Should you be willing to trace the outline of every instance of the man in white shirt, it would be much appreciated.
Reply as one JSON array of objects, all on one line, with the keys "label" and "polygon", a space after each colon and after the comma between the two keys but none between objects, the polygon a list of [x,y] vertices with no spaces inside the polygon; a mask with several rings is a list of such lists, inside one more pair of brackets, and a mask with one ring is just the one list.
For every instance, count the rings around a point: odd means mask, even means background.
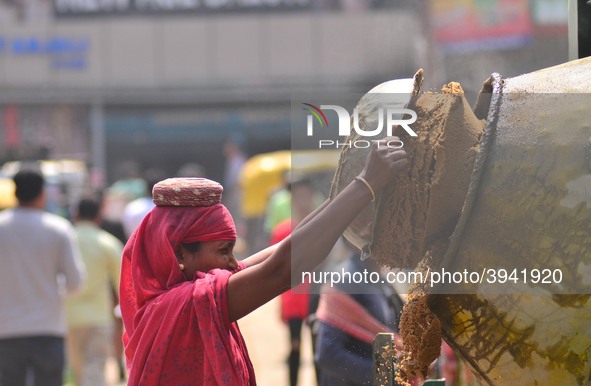
[{"label": "man in white shirt", "polygon": [[0,266],[0,334],[0,386],[24,386],[31,377],[35,386],[62,386],[65,358],[64,339],[67,329],[64,310],[64,293],[78,290],[84,282],[85,271],[78,247],[74,240],[73,227],[67,220],[44,211],[45,202],[44,179],[40,171],[24,170],[14,175],[15,193],[18,203],[18,207],[0,212]]}]

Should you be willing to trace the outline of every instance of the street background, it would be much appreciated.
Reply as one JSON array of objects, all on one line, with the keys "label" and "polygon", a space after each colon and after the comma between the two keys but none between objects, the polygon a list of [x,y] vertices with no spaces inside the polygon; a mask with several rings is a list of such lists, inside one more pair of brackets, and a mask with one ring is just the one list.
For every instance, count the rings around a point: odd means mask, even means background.
[{"label": "street background", "polygon": [[[295,95],[329,93],[362,93],[387,80],[412,77],[419,68],[425,68],[424,90],[436,91],[449,81],[460,81],[470,102],[492,72],[508,78],[568,61],[569,57],[567,0],[366,0],[188,1],[0,0],[0,209],[11,205],[8,179],[23,163],[51,160],[44,171],[49,178],[49,210],[69,218],[79,197],[93,191],[106,195],[106,220],[118,222],[124,205],[133,198],[120,192],[117,183],[139,179],[152,169],[164,176],[178,176],[189,165],[192,175],[206,177],[222,182],[231,198],[231,185],[241,178],[239,173],[228,180],[230,159],[225,147],[231,138],[240,146],[242,163],[264,153],[290,149],[290,104]],[[279,319],[279,300],[275,300],[240,321],[260,386],[287,386],[288,329]],[[262,228],[264,210],[248,210],[250,202],[227,203],[237,221],[242,256],[265,245],[267,235]],[[305,330],[300,385],[312,385],[313,377],[309,331]],[[282,185],[277,173],[257,199],[266,202],[270,193]],[[116,381],[116,366],[111,362],[107,370],[112,381]]]}]

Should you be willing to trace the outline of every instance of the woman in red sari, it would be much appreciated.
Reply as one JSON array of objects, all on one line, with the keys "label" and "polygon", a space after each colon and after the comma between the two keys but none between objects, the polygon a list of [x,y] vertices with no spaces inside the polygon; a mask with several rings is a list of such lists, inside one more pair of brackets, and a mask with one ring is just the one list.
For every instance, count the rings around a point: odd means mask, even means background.
[{"label": "woman in red sari", "polygon": [[[369,202],[375,199],[376,192],[392,179],[395,173],[405,172],[409,166],[404,150],[388,148],[386,139],[374,142],[363,172],[337,196],[324,204],[309,216],[282,242],[266,249],[238,263],[232,253],[236,238],[236,231],[232,217],[221,203],[221,185],[205,179],[171,179],[163,181],[154,188],[153,197],[157,206],[149,213],[127,243],[124,251],[120,292],[121,310],[125,328],[124,339],[130,386],[182,385],[256,385],[252,364],[236,321],[290,288],[292,275],[301,278],[301,272],[311,271],[323,260],[346,227]],[[292,244],[298,246],[292,252]]]}]

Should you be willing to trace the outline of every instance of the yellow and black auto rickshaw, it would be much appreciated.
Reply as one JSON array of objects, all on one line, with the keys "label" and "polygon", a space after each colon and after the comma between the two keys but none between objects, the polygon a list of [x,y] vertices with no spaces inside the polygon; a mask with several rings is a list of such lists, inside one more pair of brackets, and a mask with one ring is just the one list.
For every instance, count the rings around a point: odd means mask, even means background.
[{"label": "yellow and black auto rickshaw", "polygon": [[250,253],[266,247],[268,243],[268,235],[263,226],[269,199],[272,194],[294,179],[304,177],[309,180],[316,190],[327,198],[331,181],[339,162],[340,150],[320,150],[298,151],[283,150],[254,156],[247,161],[241,171],[240,180],[242,195],[241,214],[247,225],[246,247]]}]

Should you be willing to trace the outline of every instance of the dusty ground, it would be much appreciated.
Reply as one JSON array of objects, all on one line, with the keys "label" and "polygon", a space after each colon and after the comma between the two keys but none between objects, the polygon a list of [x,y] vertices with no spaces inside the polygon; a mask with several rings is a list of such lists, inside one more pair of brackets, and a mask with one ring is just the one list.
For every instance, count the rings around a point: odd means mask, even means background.
[{"label": "dusty ground", "polygon": [[[249,315],[239,323],[247,344],[257,377],[258,386],[289,386],[288,371],[286,360],[289,350],[289,332],[287,326],[282,323],[279,316],[279,298],[271,302]],[[298,382],[299,386],[309,386],[315,384],[311,347],[311,341],[309,331],[306,326],[302,333],[303,340],[302,355],[302,362],[300,368],[300,374]]]}]

